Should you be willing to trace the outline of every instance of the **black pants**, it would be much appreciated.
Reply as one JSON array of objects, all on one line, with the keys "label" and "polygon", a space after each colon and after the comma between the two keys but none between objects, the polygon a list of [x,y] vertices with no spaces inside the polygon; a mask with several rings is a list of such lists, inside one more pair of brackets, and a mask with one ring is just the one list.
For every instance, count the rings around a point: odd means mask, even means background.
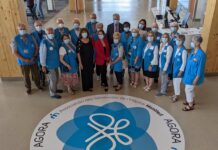
[{"label": "black pants", "polygon": [[101,76],[101,72],[100,67],[99,68],[97,64],[96,66],[96,72],[97,76]]},{"label": "black pants", "polygon": [[83,91],[87,91],[93,88],[93,68],[83,68],[85,69],[81,70],[82,83],[82,87]]},{"label": "black pants", "polygon": [[37,20],[38,19],[36,13],[34,5],[30,6],[27,6],[29,9],[31,13],[33,20]]},{"label": "black pants", "polygon": [[31,72],[33,79],[37,88],[40,88],[39,73],[38,69],[38,65],[36,64],[32,64],[34,65],[27,65],[21,66],[21,70],[24,78],[25,88],[26,86],[27,90],[31,90],[31,82],[30,77],[31,79],[30,75],[30,71]]},{"label": "black pants", "polygon": [[101,84],[105,86],[106,87],[108,87],[107,76],[106,77],[107,71],[107,67],[106,63],[103,65],[96,65],[96,72],[98,69],[99,73],[100,77],[101,75]]},{"label": "black pants", "polygon": [[123,84],[123,72],[117,72],[115,71],[116,78],[118,83],[121,85]]}]

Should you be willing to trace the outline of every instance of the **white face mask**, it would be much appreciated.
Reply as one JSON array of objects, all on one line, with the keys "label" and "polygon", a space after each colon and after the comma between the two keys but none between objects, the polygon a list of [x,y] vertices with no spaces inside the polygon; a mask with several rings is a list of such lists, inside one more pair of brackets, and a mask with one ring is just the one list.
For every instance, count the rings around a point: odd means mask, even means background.
[{"label": "white face mask", "polygon": [[118,44],[119,43],[119,39],[114,39],[113,42],[114,40],[114,44]]},{"label": "white face mask", "polygon": [[36,31],[40,32],[41,30],[42,32],[42,26],[37,26],[35,27]]},{"label": "white face mask", "polygon": [[85,33],[82,33],[82,38],[87,38],[88,35],[87,32],[83,32]]},{"label": "white face mask", "polygon": [[190,45],[191,47],[192,48],[194,49],[195,47],[195,43],[193,42],[192,41]]},{"label": "white face mask", "polygon": [[130,28],[128,27],[124,27],[124,31],[127,32],[129,32]]},{"label": "white face mask", "polygon": [[69,44],[70,43],[70,39],[65,39],[64,42],[65,44]]},{"label": "white face mask", "polygon": [[134,38],[138,36],[138,34],[134,32],[133,31],[132,35]]},{"label": "white face mask", "polygon": [[152,28],[153,33],[154,32],[157,32],[159,30],[156,28]]},{"label": "white face mask", "polygon": [[26,34],[26,30],[19,30],[19,34],[22,36]]},{"label": "white face mask", "polygon": [[119,20],[114,20],[114,24],[118,24],[119,22]]},{"label": "white face mask", "polygon": [[63,25],[65,24],[62,23],[58,24],[58,26],[59,28],[63,28],[65,26]]},{"label": "white face mask", "polygon": [[144,27],[144,25],[140,23],[139,26],[138,24],[139,29],[143,29]]},{"label": "white face mask", "polygon": [[98,35],[99,39],[103,40],[104,39],[104,35]]},{"label": "white face mask", "polygon": [[73,28],[75,29],[79,29],[80,25],[76,23],[74,23]]},{"label": "white face mask", "polygon": [[47,35],[50,40],[54,39],[54,34],[49,34]]},{"label": "white face mask", "polygon": [[177,30],[177,28],[176,27],[172,27],[170,28],[172,33],[176,32]]},{"label": "white face mask", "polygon": [[91,19],[91,23],[96,23],[96,19]]}]

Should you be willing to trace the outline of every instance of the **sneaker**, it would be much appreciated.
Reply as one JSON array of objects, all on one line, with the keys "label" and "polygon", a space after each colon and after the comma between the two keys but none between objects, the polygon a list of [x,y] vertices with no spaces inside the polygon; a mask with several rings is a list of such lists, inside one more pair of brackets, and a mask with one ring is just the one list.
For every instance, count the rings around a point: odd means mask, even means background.
[{"label": "sneaker", "polygon": [[156,94],[157,97],[164,96],[166,96],[166,94],[164,94],[160,92]]},{"label": "sneaker", "polygon": [[56,93],[63,93],[63,90],[59,89],[58,90],[57,88]]},{"label": "sneaker", "polygon": [[53,99],[61,99],[61,96],[59,95],[55,95],[50,97]]}]

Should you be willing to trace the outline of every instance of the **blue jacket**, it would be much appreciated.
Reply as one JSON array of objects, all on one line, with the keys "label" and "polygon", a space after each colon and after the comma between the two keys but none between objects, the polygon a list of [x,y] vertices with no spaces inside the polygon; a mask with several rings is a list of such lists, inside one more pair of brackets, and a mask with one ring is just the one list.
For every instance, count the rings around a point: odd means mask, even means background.
[{"label": "blue jacket", "polygon": [[76,33],[75,29],[71,29],[73,30],[70,30],[70,34],[72,43],[75,45],[77,45],[78,38],[79,38]]},{"label": "blue jacket", "polygon": [[193,85],[193,82],[198,75],[199,79],[197,85],[201,85],[203,83],[205,76],[205,68],[206,60],[206,56],[205,52],[201,49],[199,49],[196,54],[194,54],[194,50],[192,50],[187,60],[187,63],[183,79],[184,84],[187,85]]},{"label": "blue jacket", "polygon": [[97,22],[93,23],[92,22],[88,22],[86,25],[86,27],[91,37],[94,33],[96,33],[97,32],[96,27]]},{"label": "blue jacket", "polygon": [[[144,44],[144,43],[141,37],[139,36],[134,40],[135,39],[131,36],[128,41],[128,54],[127,58],[128,64],[130,67],[139,68],[141,67],[142,63],[142,51]],[[137,56],[139,58],[137,63],[135,65],[135,60]]]},{"label": "blue jacket", "polygon": [[[161,62],[160,70],[162,70],[163,72],[164,68],[164,67],[166,63],[167,59],[166,58],[167,52],[167,48],[172,45],[169,44],[165,46],[163,51],[162,52],[160,56],[160,64]],[[167,74],[171,74],[172,72],[172,67],[173,69],[172,64],[172,57],[173,53],[172,53],[168,67],[166,71]]]},{"label": "blue jacket", "polygon": [[52,43],[51,41],[47,39],[43,39],[42,43],[40,44],[45,44],[47,50],[46,57],[46,66],[48,70],[52,70],[58,68],[59,66],[59,47],[57,41],[54,39]]},{"label": "blue jacket", "polygon": [[64,26],[63,31],[59,28],[56,28],[54,32],[55,36],[56,41],[57,40],[59,48],[62,44],[62,37],[64,34],[68,34],[69,36],[70,32],[69,30],[66,26],[65,28]]},{"label": "blue jacket", "polygon": [[[125,53],[125,56],[127,56],[128,52],[128,41],[129,39],[132,35],[130,31],[128,32],[126,32],[125,31],[121,33],[121,43],[123,44]],[[129,34],[129,38],[126,37],[126,34],[128,33]]]},{"label": "blue jacket", "polygon": [[[120,43],[118,44],[112,44],[112,47],[111,54],[110,58],[112,62],[116,60],[119,56],[119,48],[124,46]],[[122,72],[123,70],[123,64],[122,59],[120,60],[115,64],[110,67],[116,72]]]},{"label": "blue jacket", "polygon": [[41,38],[38,31],[33,31],[31,34],[34,38],[36,41],[39,47],[40,45],[40,44],[46,34],[44,30],[41,31],[42,35]]},{"label": "blue jacket", "polygon": [[[145,51],[146,45],[147,47],[148,42],[147,41],[143,49],[142,59],[144,60],[144,65],[143,63],[144,68],[143,69],[144,71],[148,71],[149,67],[150,66],[152,61],[154,57],[154,53],[155,47],[158,47],[158,45],[156,41],[153,42],[151,47],[146,50],[148,51]],[[158,65],[152,65],[152,72],[156,72],[158,68]]]},{"label": "blue jacket", "polygon": [[159,32],[158,31],[155,35],[156,37],[155,41],[157,44],[159,48],[160,46],[162,34]]},{"label": "blue jacket", "polygon": [[[33,58],[35,53],[36,47],[35,43],[34,45],[33,37],[29,34],[24,35],[26,36],[27,43],[26,41],[26,43],[22,40],[20,35],[18,34],[15,38],[16,47],[18,54],[22,56],[24,58],[29,59]],[[35,64],[35,62],[29,63],[27,63],[18,58],[17,61],[17,63],[21,66],[30,65]]]},{"label": "blue jacket", "polygon": [[[73,73],[71,74],[77,73],[78,69],[77,58],[76,47],[74,44],[73,46],[71,42],[69,46],[68,46],[64,43],[62,43],[62,45],[65,49],[66,50],[66,54],[64,56],[64,61],[71,66],[71,70],[68,70],[70,71],[66,73]],[[64,71],[62,70],[61,70],[62,72]],[[63,65],[62,63],[61,66]]]}]

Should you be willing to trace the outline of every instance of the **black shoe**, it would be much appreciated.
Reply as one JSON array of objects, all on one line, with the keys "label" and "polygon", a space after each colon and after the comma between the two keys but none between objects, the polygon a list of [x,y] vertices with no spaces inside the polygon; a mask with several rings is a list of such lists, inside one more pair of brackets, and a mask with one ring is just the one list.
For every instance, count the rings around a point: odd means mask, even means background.
[{"label": "black shoe", "polygon": [[38,88],[38,90],[43,91],[43,87],[40,86],[36,88]]},{"label": "black shoe", "polygon": [[51,98],[56,99],[61,99],[61,96],[59,95],[53,95],[55,96],[51,96]]},{"label": "black shoe", "polygon": [[63,93],[63,90],[59,89],[55,91],[57,92],[55,93]]},{"label": "black shoe", "polygon": [[27,95],[30,95],[32,91],[30,90],[32,89],[28,89],[26,92]]},{"label": "black shoe", "polygon": [[90,89],[87,91],[92,92],[93,92],[93,89]]},{"label": "black shoe", "polygon": [[108,87],[105,87],[104,91],[105,89],[105,92],[108,92]]}]

